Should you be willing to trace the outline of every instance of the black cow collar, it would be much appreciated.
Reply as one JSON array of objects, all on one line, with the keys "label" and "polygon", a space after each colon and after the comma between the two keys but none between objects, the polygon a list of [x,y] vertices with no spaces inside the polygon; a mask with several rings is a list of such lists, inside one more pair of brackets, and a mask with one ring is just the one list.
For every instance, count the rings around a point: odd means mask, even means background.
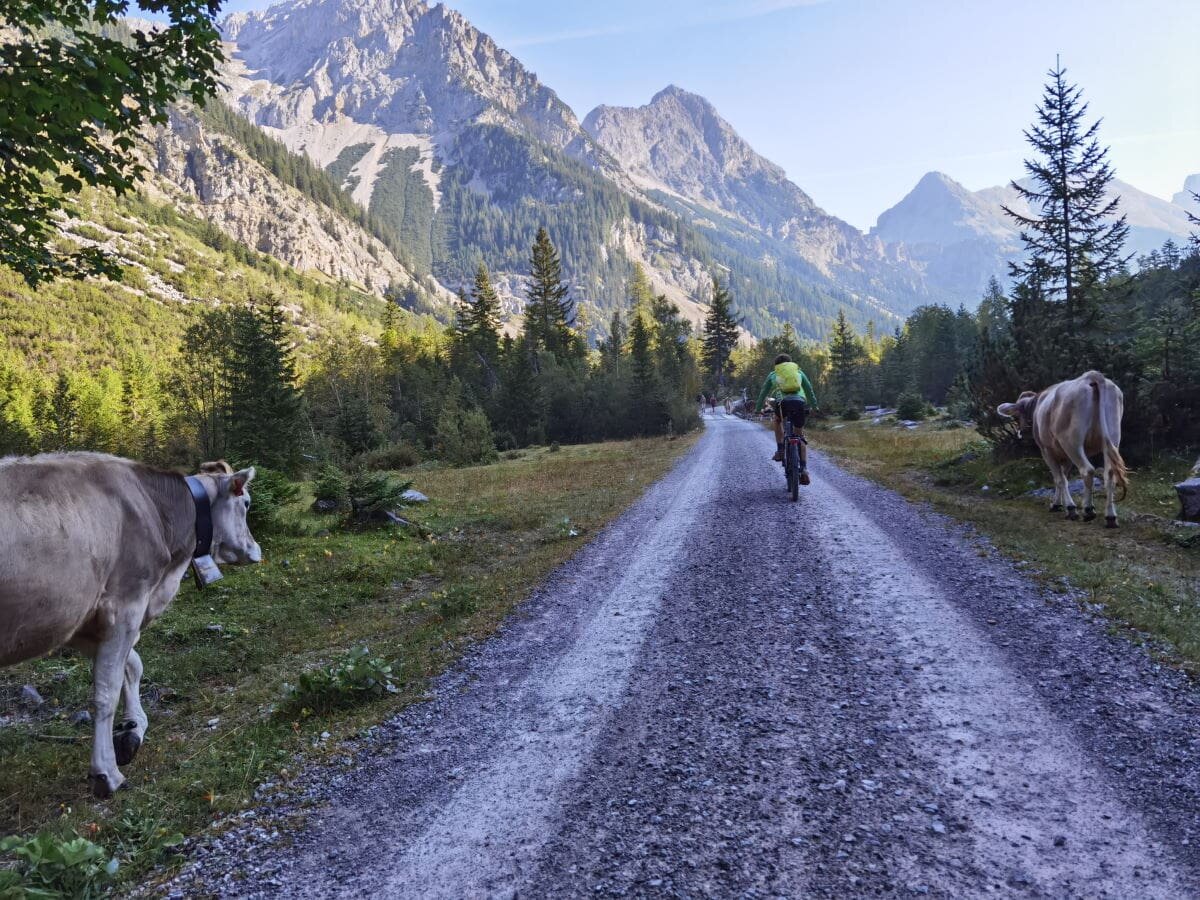
[{"label": "black cow collar", "polygon": [[195,506],[195,528],[196,540],[192,560],[192,570],[198,588],[202,588],[222,578],[222,574],[211,555],[213,536],[213,525],[210,499],[202,482],[196,476],[186,476],[185,479]]}]

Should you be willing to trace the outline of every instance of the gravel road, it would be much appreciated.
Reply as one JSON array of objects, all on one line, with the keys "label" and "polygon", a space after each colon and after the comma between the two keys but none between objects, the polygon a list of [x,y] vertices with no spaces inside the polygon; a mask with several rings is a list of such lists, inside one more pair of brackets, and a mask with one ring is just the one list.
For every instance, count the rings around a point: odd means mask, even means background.
[{"label": "gravel road", "polygon": [[281,835],[255,823],[286,807],[268,808],[200,852],[194,865],[168,888],[176,894],[260,897],[873,896],[1200,897],[1200,741],[1196,729],[1199,693],[1184,677],[1117,637],[1071,599],[1049,594],[964,529],[813,456],[814,482],[795,505],[787,501],[768,434],[756,426],[717,414],[699,443],[660,484],[549,579],[500,632],[435,685],[434,698],[389,722],[351,770],[310,774],[307,798],[321,801],[301,825]]}]

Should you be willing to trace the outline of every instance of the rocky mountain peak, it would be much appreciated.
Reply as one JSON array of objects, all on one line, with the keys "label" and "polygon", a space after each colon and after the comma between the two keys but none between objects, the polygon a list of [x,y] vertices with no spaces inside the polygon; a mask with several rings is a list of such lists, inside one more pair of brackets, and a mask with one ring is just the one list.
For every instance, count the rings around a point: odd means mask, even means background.
[{"label": "rocky mountain peak", "polygon": [[1200,202],[1195,195],[1200,194],[1200,172],[1189,176],[1185,179],[1183,190],[1175,194],[1171,200],[1174,204],[1195,215],[1200,216]]},{"label": "rocky mountain peak", "polygon": [[504,125],[577,155],[585,156],[588,143],[572,111],[514,57],[444,4],[430,6],[420,0],[291,0],[260,11],[230,15],[222,24],[223,35],[234,44],[230,100],[253,121],[282,131],[343,120],[375,127],[388,134],[428,135],[445,140],[476,121]]},{"label": "rocky mountain peak", "polygon": [[924,175],[913,189],[897,204],[882,214],[872,232],[886,241],[913,244],[933,243],[946,244],[978,234],[1006,234],[1014,230],[1006,221],[999,204],[986,195],[979,196],[945,174],[934,171]]}]

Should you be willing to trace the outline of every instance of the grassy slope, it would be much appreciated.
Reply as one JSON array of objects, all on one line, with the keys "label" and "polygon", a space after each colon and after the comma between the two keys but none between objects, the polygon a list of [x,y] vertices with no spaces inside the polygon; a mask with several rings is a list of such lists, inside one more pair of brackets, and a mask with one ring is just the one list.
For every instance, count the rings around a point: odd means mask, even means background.
[{"label": "grassy slope", "polygon": [[[1167,658],[1193,672],[1200,670],[1200,535],[1170,523],[1178,507],[1172,486],[1185,476],[1193,460],[1166,456],[1146,469],[1134,472],[1129,497],[1119,506],[1122,528],[1106,531],[1102,522],[1075,523],[1047,511],[1051,500],[1026,496],[1032,488],[1052,486],[1049,474],[1041,460],[1020,460],[1001,465],[993,464],[988,449],[971,429],[942,430],[930,423],[913,431],[863,422],[812,431],[812,444],[840,458],[849,468],[893,488],[911,499],[929,501],[935,509],[976,525],[1003,552],[1026,563],[1055,590],[1076,589],[1134,640],[1150,640],[1164,650]],[[965,453],[976,458],[958,461]]]},{"label": "grassy slope", "polygon": [[[87,794],[88,740],[64,722],[66,716],[87,703],[89,666],[74,655],[57,656],[0,672],[0,696],[13,697],[22,683],[34,683],[58,713],[0,730],[0,834],[50,826],[56,831],[85,833],[123,857],[123,878],[135,878],[164,855],[156,846],[164,833],[197,833],[218,817],[249,804],[256,784],[286,777],[297,751],[316,759],[337,752],[337,742],[422,697],[427,681],[456,659],[465,643],[489,635],[535,584],[664,473],[693,440],[651,439],[520,452],[494,465],[464,469],[419,469],[407,473],[434,502],[409,514],[429,531],[424,539],[407,530],[264,538],[265,564],[247,570],[227,569],[225,581],[201,594],[188,582],[164,617],[147,630],[139,646],[147,669],[143,697],[151,696],[148,740],[134,764],[126,768],[128,786],[112,802],[94,803]],[[328,715],[280,719],[267,712],[280,696],[281,685],[303,670],[367,643],[373,654],[396,659],[404,684],[400,694]],[[314,533],[332,523],[297,510],[296,523]],[[48,737],[77,738],[77,744],[46,741]]]},{"label": "grassy slope", "polygon": [[[314,338],[323,333],[375,333],[384,310],[384,301],[317,275],[301,275],[262,254],[236,247],[227,239],[217,241],[215,230],[196,220],[179,215],[160,203],[137,198],[118,200],[92,191],[84,198],[83,209],[89,223],[73,225],[72,233],[82,238],[112,243],[131,262],[121,285],[98,281],[60,281],[32,290],[9,272],[0,271],[0,349],[9,348],[41,372],[117,364],[129,353],[140,353],[160,363],[174,356],[185,324],[215,301],[237,303],[274,294],[296,310]],[[171,294],[175,291],[194,302],[182,302]],[[225,245],[223,250],[210,246],[206,240]]]}]

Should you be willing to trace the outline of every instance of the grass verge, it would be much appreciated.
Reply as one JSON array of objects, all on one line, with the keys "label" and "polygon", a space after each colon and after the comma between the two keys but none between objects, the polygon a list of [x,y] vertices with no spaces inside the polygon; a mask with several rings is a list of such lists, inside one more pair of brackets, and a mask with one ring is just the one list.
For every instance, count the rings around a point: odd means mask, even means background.
[{"label": "grass verge", "polygon": [[1163,657],[1197,675],[1200,669],[1200,529],[1182,527],[1171,520],[1178,508],[1173,485],[1186,477],[1194,458],[1165,455],[1133,473],[1129,496],[1119,507],[1121,529],[1105,530],[1102,518],[1092,523],[1066,521],[1062,515],[1048,512],[1051,499],[1031,496],[1029,491],[1053,485],[1041,459],[1024,459],[997,465],[988,447],[971,428],[947,428],[945,423],[931,422],[914,429],[862,422],[813,429],[813,445],[832,454],[846,467],[979,528],[1001,552],[1030,564],[1034,573],[1056,591],[1082,591],[1092,608],[1105,613],[1117,628],[1138,642],[1150,642]]},{"label": "grass verge", "polygon": [[[461,469],[417,469],[406,473],[433,502],[405,512],[421,528],[347,532],[304,510],[304,499],[290,513],[294,529],[312,536],[264,537],[264,565],[226,571],[226,579],[201,593],[188,580],[169,611],[146,631],[138,647],[146,665],[143,692],[152,724],[136,762],[125,768],[128,786],[109,802],[92,801],[86,788],[91,732],[68,724],[70,713],[86,707],[90,683],[90,664],[69,651],[0,671],[0,698],[14,698],[25,683],[37,687],[47,704],[28,718],[0,719],[0,833],[89,838],[120,862],[116,879],[129,884],[160,863],[170,862],[179,840],[250,804],[257,785],[267,780],[287,782],[298,754],[311,761],[336,754],[338,743],[422,697],[427,683],[456,659],[466,644],[489,635],[543,577],[656,481],[696,439],[651,439],[509,453],[495,465]],[[347,692],[346,703],[320,703],[318,713],[284,697],[285,686],[309,670],[323,691],[347,682],[361,683],[388,666],[396,689]],[[365,645],[373,660],[354,656]]]}]

